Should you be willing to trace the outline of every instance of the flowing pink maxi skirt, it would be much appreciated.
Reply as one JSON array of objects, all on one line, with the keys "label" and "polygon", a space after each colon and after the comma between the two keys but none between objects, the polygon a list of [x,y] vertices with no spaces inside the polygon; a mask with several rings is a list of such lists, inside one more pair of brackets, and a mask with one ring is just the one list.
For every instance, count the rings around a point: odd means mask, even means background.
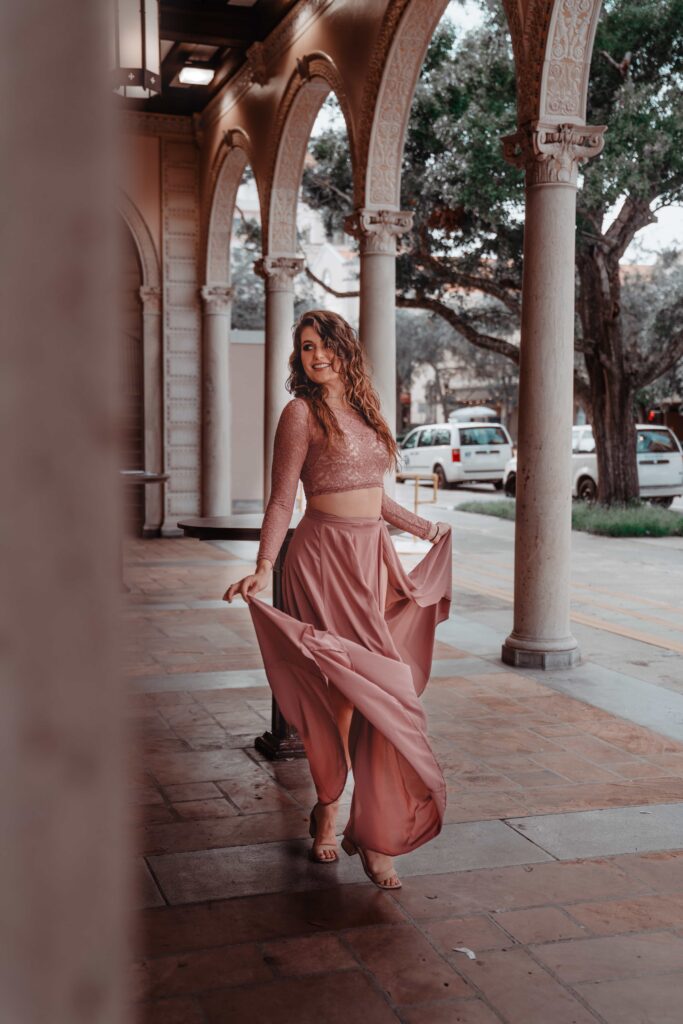
[{"label": "flowing pink maxi skirt", "polygon": [[[347,776],[347,762],[329,691],[332,685],[354,706],[349,735],[349,751],[354,784],[350,815],[343,834],[362,847],[390,855],[406,854],[440,833],[446,804],[445,780],[427,737],[427,720],[419,698],[429,678],[436,625],[449,616],[452,566],[450,531],[440,539],[409,573],[403,569],[382,518],[340,517],[308,508],[291,539],[283,570],[283,612],[253,597],[248,601],[270,686],[286,720],[297,729],[305,748],[319,801],[331,803],[343,793]],[[380,611],[383,562],[388,573],[385,611]]]}]

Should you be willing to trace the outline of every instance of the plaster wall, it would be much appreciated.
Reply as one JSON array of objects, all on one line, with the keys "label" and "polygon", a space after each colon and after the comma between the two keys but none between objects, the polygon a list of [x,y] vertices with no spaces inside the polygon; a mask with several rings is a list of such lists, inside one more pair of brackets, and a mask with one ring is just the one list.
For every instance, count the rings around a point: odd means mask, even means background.
[{"label": "plaster wall", "polygon": [[158,256],[160,252],[161,228],[161,204],[160,175],[161,161],[159,136],[134,135],[129,133],[125,137],[125,145],[122,149],[120,161],[121,173],[121,185],[128,198],[134,203],[146,224],[153,240]]}]

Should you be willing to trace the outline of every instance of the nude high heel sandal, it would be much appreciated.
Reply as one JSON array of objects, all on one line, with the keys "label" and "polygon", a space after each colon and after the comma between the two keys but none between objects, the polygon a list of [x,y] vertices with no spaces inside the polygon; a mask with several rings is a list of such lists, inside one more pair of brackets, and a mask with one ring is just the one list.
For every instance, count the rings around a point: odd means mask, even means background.
[{"label": "nude high heel sandal", "polygon": [[[389,874],[383,878],[377,876],[377,874],[372,872],[367,863],[365,852],[362,848],[358,846],[345,836],[342,840],[341,845],[343,850],[350,856],[358,854],[364,871],[369,879],[379,888],[385,890],[398,890],[403,886],[399,879],[397,884],[388,884]],[[394,868],[390,871],[394,874]]]}]

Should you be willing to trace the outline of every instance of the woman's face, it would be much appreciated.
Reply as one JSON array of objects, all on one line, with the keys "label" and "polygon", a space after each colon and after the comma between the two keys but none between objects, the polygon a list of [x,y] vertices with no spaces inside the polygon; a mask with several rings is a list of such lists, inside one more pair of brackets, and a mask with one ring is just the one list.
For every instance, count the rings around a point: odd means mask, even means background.
[{"label": "woman's face", "polygon": [[313,326],[307,325],[301,331],[301,360],[304,371],[311,381],[319,385],[329,385],[338,381],[341,361],[330,346],[320,336]]}]

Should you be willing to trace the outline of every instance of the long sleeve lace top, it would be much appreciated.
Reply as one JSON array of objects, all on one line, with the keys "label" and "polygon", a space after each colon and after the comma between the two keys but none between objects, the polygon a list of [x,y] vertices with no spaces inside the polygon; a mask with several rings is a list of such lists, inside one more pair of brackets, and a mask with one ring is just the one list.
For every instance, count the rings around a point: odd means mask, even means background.
[{"label": "long sleeve lace top", "polygon": [[[344,435],[344,444],[334,442],[328,446],[322,430],[304,399],[296,398],[288,402],[280,416],[274,442],[271,492],[264,516],[258,557],[274,562],[287,531],[292,515],[299,478],[303,483],[307,500],[315,495],[383,486],[383,480],[387,467],[387,452],[385,446],[372,428],[353,410],[341,412],[335,409],[335,416]],[[434,523],[412,513],[383,493],[381,515],[387,522],[424,539],[428,538],[433,531]]]}]

